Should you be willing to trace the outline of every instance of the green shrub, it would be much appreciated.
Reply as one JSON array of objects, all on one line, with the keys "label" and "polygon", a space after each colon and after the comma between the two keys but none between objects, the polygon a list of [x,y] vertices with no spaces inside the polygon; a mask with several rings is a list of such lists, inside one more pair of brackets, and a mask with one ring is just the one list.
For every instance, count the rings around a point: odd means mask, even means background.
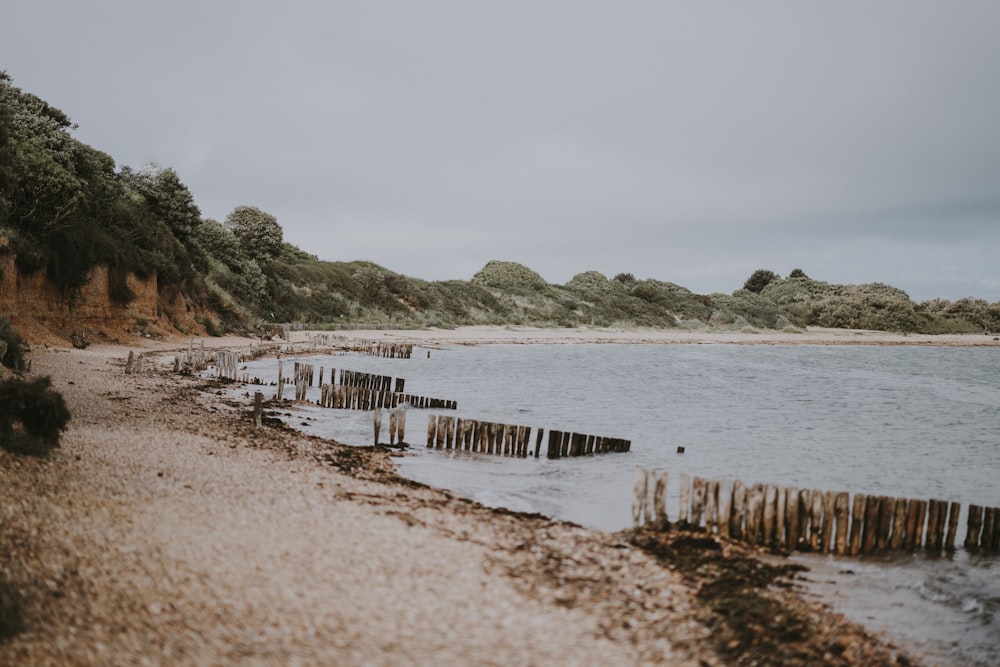
[{"label": "green shrub", "polygon": [[22,596],[15,586],[0,576],[0,642],[23,631],[25,627],[22,609]]},{"label": "green shrub", "polygon": [[760,293],[771,282],[779,278],[775,272],[765,269],[757,269],[747,280],[744,285],[743,289],[751,292]]},{"label": "green shrub", "polygon": [[70,414],[61,394],[52,389],[50,377],[41,377],[31,380],[12,378],[0,383],[0,447],[14,453],[43,457],[59,446],[60,433],[66,429]]},{"label": "green shrub", "polygon": [[[20,336],[7,319],[0,314],[0,341],[6,342],[6,351],[0,357],[0,364],[9,368],[17,370],[23,369],[24,365],[23,350],[23,342]],[[5,347],[0,344],[0,348]]]}]

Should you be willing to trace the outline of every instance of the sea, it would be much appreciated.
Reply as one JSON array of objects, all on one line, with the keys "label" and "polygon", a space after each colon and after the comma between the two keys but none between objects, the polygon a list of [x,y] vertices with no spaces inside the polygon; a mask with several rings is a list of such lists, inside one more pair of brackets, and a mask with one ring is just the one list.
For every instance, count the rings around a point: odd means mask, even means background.
[{"label": "sea", "polygon": [[[631,498],[636,466],[668,473],[668,517],[676,517],[678,475],[826,490],[962,502],[963,509],[957,542],[964,540],[967,504],[1000,507],[1000,347],[686,344],[499,344],[415,349],[410,359],[321,355],[286,358],[324,368],[327,382],[333,368],[404,378],[407,393],[458,401],[454,411],[407,408],[405,440],[411,447],[398,461],[401,474],[492,506],[541,514],[613,533],[631,526]],[[809,568],[800,584],[803,591],[935,665],[981,667],[1000,666],[1000,555],[972,553],[961,547],[949,554],[910,553],[859,558],[797,554],[791,558]],[[630,452],[551,460],[542,457],[520,459],[426,448],[427,422],[431,415],[450,414],[463,418],[629,439]],[[372,413],[305,406],[285,416],[291,426],[347,444],[371,445],[373,437]],[[258,359],[241,371],[273,383],[277,377],[277,359]],[[384,419],[381,442],[389,439]]]}]

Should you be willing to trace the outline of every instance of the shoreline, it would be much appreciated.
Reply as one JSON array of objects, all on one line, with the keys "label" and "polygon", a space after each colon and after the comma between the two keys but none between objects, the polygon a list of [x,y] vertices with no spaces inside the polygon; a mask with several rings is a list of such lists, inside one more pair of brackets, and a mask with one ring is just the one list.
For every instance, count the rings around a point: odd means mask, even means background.
[{"label": "shoreline", "polygon": [[[181,346],[159,340],[144,347],[152,356],[145,374],[124,376],[128,346],[96,346],[87,350],[50,348],[32,353],[35,375],[49,374],[74,413],[61,448],[48,460],[25,459],[0,451],[0,574],[25,588],[29,631],[0,644],[0,663],[117,664],[165,660],[187,664],[230,661],[280,665],[292,661],[365,664],[571,664],[730,665],[740,660],[731,650],[755,651],[753,644],[721,625],[697,591],[707,580],[692,575],[707,568],[727,577],[755,560],[754,552],[729,543],[707,550],[693,571],[670,559],[675,541],[600,532],[543,517],[497,510],[398,477],[388,454],[375,448],[344,445],[277,427],[253,428],[248,416],[249,403],[224,399],[215,382],[167,372],[169,352]],[[829,665],[916,664],[877,637],[784,587],[769,588],[762,589],[768,604],[781,604],[810,628],[805,641],[781,643],[782,652],[826,660],[821,651],[832,650]],[[470,344],[471,332],[427,332],[424,344]],[[505,330],[489,340],[544,340],[537,330]],[[252,339],[205,339],[208,348],[246,346]],[[393,332],[413,343],[412,331]]]},{"label": "shoreline", "polygon": [[309,333],[327,333],[333,335],[390,342],[409,342],[424,346],[512,344],[720,344],[743,345],[854,345],[899,346],[1000,347],[1000,338],[979,334],[910,334],[863,330],[819,328],[813,327],[793,332],[772,330],[736,331],[624,328],[546,328],[527,326],[476,325],[458,327],[454,329],[417,329],[409,330],[385,329],[333,330],[327,331],[311,330],[293,331],[291,335],[295,342],[304,342]]}]

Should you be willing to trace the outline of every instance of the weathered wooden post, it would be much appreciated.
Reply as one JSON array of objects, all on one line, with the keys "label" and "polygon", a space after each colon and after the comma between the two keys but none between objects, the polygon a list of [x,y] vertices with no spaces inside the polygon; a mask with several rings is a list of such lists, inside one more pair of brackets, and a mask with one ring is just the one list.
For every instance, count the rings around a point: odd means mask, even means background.
[{"label": "weathered wooden post", "polygon": [[723,480],[719,483],[718,498],[718,512],[719,516],[718,525],[718,529],[720,536],[729,538],[731,534],[732,506],[733,497],[731,483],[727,480]]},{"label": "weathered wooden post", "polygon": [[865,518],[865,511],[867,504],[867,496],[864,494],[856,493],[853,498],[849,548],[849,554],[856,557],[861,551],[861,544]]},{"label": "weathered wooden post", "polygon": [[689,524],[690,500],[690,477],[686,474],[682,473],[680,477],[678,523],[682,528],[686,528]]},{"label": "weathered wooden post", "polygon": [[848,539],[849,509],[850,495],[846,492],[841,492],[836,494],[834,502],[834,514],[836,526],[835,544],[834,551],[837,555],[845,555],[847,552]]},{"label": "weathered wooden post", "polygon": [[719,482],[710,480],[705,483],[705,500],[704,504],[705,524],[706,531],[710,534],[715,532],[718,520],[718,500]]},{"label": "weathered wooden post", "polygon": [[823,520],[823,501],[824,499],[822,490],[814,489],[810,496],[810,519],[809,546],[811,551],[816,552],[820,551],[820,538],[822,534]]},{"label": "weathered wooden post", "polygon": [[966,549],[974,549],[978,546],[982,523],[982,507],[977,505],[970,505],[967,520],[967,530],[964,545]]},{"label": "weathered wooden post", "polygon": [[746,512],[747,498],[747,491],[744,483],[740,480],[735,480],[733,484],[732,503],[732,507],[730,519],[730,536],[734,539],[739,540],[743,538],[744,532],[744,524]]},{"label": "weathered wooden post", "polygon": [[994,534],[997,530],[997,512],[996,508],[990,507],[985,507],[983,514],[983,523],[982,532],[980,540],[980,548],[985,551],[991,550]]},{"label": "weathered wooden post", "polygon": [[634,529],[639,529],[643,517],[643,512],[646,499],[646,489],[647,477],[646,470],[638,466],[635,470],[635,477],[633,490],[632,511]]},{"label": "weathered wooden post", "polygon": [[692,529],[700,529],[705,497],[705,480],[695,475],[692,480],[691,524]]},{"label": "weathered wooden post", "polygon": [[820,535],[819,546],[821,554],[827,554],[830,552],[835,522],[835,494],[831,491],[826,491],[823,495],[823,520]]},{"label": "weathered wooden post", "polygon": [[395,445],[397,430],[397,416],[398,410],[394,409],[390,409],[389,414],[389,433],[390,445]]},{"label": "weathered wooden post", "polygon": [[644,502],[645,512],[645,522],[647,526],[654,526],[656,519],[656,475],[654,470],[647,470],[645,486],[646,497]]},{"label": "weathered wooden post", "polygon": [[785,546],[787,551],[791,552],[796,550],[800,536],[799,501],[799,494],[798,489],[789,486],[786,490],[786,525]]},{"label": "weathered wooden post", "polygon": [[872,554],[875,550],[877,542],[878,522],[878,516],[880,500],[877,496],[868,496],[865,509],[864,520],[864,528],[862,540],[862,554],[867,555]]},{"label": "weathered wooden post", "polygon": [[954,551],[955,547],[955,541],[961,506],[959,502],[951,502],[949,508],[947,532],[944,545],[945,551]]},{"label": "weathered wooden post", "polygon": [[[923,500],[911,500],[909,505],[914,507],[914,517],[913,544],[915,548],[921,547],[923,543],[924,520],[927,507],[927,502]],[[907,528],[908,538],[909,541],[910,518],[908,514]]]},{"label": "weathered wooden post", "polygon": [[429,448],[434,446],[436,439],[437,417],[433,414],[428,415],[427,440],[427,447]]},{"label": "weathered wooden post", "polygon": [[258,428],[262,425],[263,399],[263,394],[260,392],[255,392],[254,399],[254,403],[253,416],[255,424]]},{"label": "weathered wooden post", "polygon": [[763,485],[759,483],[754,483],[747,494],[746,511],[746,532],[744,536],[744,540],[753,545],[760,543],[762,527],[764,492]]},{"label": "weathered wooden post", "polygon": [[940,520],[940,503],[935,499],[929,499],[928,504],[926,547],[929,550],[937,550],[940,546],[935,544],[935,538],[937,534]]},{"label": "weathered wooden post", "polygon": [[880,496],[878,508],[878,524],[876,534],[876,550],[883,551],[888,549],[895,505],[895,499],[887,496]]},{"label": "weathered wooden post", "polygon": [[773,547],[775,530],[777,495],[776,487],[770,484],[764,485],[764,494],[763,499],[762,544],[769,548]]},{"label": "weathered wooden post", "polygon": [[798,498],[799,510],[799,522],[798,537],[799,543],[796,548],[807,548],[811,545],[810,538],[810,526],[812,514],[812,491],[808,489],[800,489]]},{"label": "weathered wooden post", "polygon": [[666,509],[666,499],[668,476],[668,472],[665,471],[657,477],[655,485],[655,503],[656,525],[659,530],[667,530],[669,524]]},{"label": "weathered wooden post", "polygon": [[779,485],[776,489],[775,516],[775,546],[780,549],[786,544],[786,523],[787,501],[787,492],[786,488]]},{"label": "weathered wooden post", "polygon": [[906,530],[906,522],[907,500],[901,497],[895,499],[893,511],[892,532],[889,541],[889,548],[895,550],[901,549],[904,543]]}]

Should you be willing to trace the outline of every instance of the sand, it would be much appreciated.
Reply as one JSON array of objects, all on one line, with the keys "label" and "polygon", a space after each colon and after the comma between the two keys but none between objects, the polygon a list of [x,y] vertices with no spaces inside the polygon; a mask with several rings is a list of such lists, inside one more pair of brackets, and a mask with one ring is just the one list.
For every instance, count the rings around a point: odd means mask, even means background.
[{"label": "sand", "polygon": [[[45,461],[0,452],[0,575],[23,589],[28,630],[0,644],[0,665],[258,664],[263,665],[733,665],[717,653],[692,583],[622,537],[542,518],[498,511],[396,477],[388,454],[344,446],[275,427],[254,428],[245,405],[228,402],[211,382],[171,373],[172,354],[183,342],[138,340],[131,349],[149,352],[144,374],[124,375],[127,346],[33,349],[32,373],[50,376],[74,414],[59,451]],[[673,332],[479,327],[448,331],[336,332],[347,337],[408,341],[428,346],[477,343],[586,342],[784,343],[787,335],[795,342],[826,343],[890,338],[841,332],[808,334],[698,334]],[[206,339],[207,346],[243,348],[250,339]],[[856,639],[874,647],[877,638]]]}]

